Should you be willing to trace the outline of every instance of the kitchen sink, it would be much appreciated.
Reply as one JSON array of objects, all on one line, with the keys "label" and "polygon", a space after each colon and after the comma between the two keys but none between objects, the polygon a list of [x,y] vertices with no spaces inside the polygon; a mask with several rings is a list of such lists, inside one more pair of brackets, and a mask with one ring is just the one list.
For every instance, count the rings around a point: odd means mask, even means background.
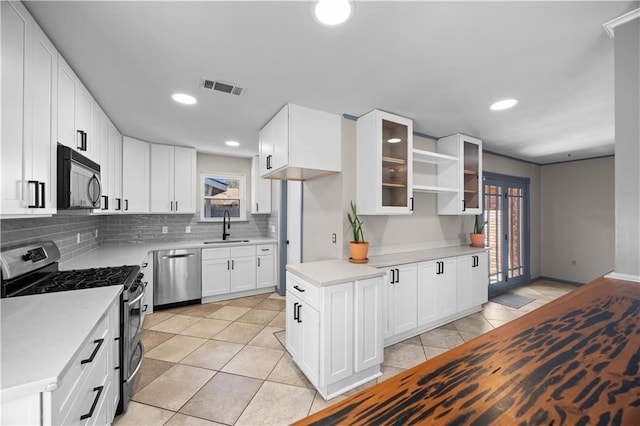
[{"label": "kitchen sink", "polygon": [[204,244],[216,244],[235,243],[240,243],[251,242],[248,240],[218,240],[214,241],[205,241]]}]

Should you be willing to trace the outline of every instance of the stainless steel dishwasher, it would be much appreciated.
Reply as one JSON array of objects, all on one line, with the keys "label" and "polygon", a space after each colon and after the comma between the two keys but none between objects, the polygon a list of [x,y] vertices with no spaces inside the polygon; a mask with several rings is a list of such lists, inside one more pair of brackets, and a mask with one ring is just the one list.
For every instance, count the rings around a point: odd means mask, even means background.
[{"label": "stainless steel dishwasher", "polygon": [[154,255],[154,309],[163,309],[201,302],[201,249],[178,249],[176,250],[156,251]]}]

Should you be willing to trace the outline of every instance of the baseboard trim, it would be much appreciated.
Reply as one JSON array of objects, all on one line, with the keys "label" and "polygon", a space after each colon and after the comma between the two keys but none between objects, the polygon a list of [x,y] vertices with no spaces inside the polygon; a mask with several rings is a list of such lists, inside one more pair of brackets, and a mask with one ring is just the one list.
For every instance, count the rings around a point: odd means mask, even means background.
[{"label": "baseboard trim", "polygon": [[566,284],[577,286],[582,286],[586,283],[580,282],[578,282],[567,280],[552,277],[544,276],[539,276],[537,277],[532,279],[531,282],[534,282],[540,280],[546,280],[553,281],[561,283]]},{"label": "baseboard trim", "polygon": [[640,276],[638,276],[627,274],[618,273],[614,271],[611,272],[605,275],[605,279],[606,278],[621,280],[635,282],[639,282],[640,284]]}]

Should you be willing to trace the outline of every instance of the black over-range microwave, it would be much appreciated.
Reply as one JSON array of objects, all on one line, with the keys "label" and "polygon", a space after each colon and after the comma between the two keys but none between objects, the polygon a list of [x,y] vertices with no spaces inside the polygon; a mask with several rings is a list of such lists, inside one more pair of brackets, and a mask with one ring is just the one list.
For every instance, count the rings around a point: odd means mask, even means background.
[{"label": "black over-range microwave", "polygon": [[92,209],[100,207],[101,192],[100,173],[100,165],[82,155],[73,149],[58,143],[57,150],[57,209]]}]

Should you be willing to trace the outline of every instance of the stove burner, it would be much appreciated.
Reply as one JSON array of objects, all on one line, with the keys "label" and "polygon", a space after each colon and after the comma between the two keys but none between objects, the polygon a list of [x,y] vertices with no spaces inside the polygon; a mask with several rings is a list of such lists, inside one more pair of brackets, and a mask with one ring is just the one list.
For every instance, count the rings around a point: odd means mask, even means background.
[{"label": "stove burner", "polygon": [[30,295],[80,289],[93,288],[114,285],[125,285],[125,290],[129,289],[134,290],[137,285],[134,279],[128,279],[134,268],[137,273],[137,266],[121,266],[117,267],[94,268],[83,270],[60,271],[49,276],[29,287],[13,295],[15,296]]}]

